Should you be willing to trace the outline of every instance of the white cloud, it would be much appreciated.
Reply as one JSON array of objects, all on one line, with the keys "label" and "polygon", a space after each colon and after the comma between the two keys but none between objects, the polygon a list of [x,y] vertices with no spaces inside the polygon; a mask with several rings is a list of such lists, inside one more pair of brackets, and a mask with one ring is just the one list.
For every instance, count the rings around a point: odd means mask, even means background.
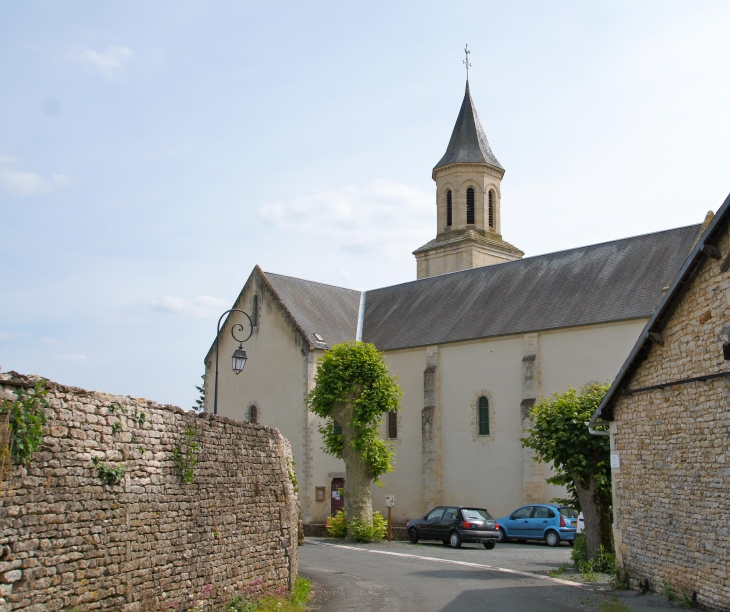
[{"label": "white cloud", "polygon": [[339,189],[295,198],[288,202],[267,204],[259,209],[260,216],[267,222],[280,229],[305,235],[309,240],[322,241],[350,252],[378,252],[392,258],[402,257],[404,245],[420,245],[433,237],[433,229],[435,208],[433,195],[415,187],[391,181],[378,181],[367,186],[349,186]]},{"label": "white cloud", "polygon": [[38,339],[38,342],[42,344],[53,345],[61,343],[58,339],[49,337],[42,337]]},{"label": "white cloud", "polygon": [[56,355],[55,358],[56,360],[74,363],[82,363],[87,361],[87,356],[80,354],[66,354],[64,355]]},{"label": "white cloud", "polygon": [[6,332],[0,331],[0,340],[8,339],[11,338],[11,334],[10,334]]},{"label": "white cloud", "polygon": [[93,49],[87,49],[80,53],[80,60],[89,67],[108,78],[113,78],[135,54],[127,46],[108,46],[104,52],[100,52]]},{"label": "white cloud", "polygon": [[169,296],[165,296],[151,304],[152,309],[160,312],[177,314],[199,318],[211,318],[220,315],[223,311],[227,309],[229,304],[224,300],[208,296],[200,296],[190,299]]},{"label": "white cloud", "polygon": [[41,195],[49,193],[53,190],[53,182],[57,185],[64,185],[68,184],[68,179],[65,174],[54,174],[51,182],[38,173],[14,168],[9,166],[18,159],[8,156],[0,155],[0,185],[6,190],[20,196],[26,196]]}]

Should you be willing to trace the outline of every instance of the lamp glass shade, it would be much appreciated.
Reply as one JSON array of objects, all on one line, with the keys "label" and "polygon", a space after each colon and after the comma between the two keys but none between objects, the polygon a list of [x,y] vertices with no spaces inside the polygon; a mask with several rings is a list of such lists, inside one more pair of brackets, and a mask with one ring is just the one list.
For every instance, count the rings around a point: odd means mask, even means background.
[{"label": "lamp glass shade", "polygon": [[247,360],[247,356],[246,351],[239,347],[239,349],[235,350],[232,356],[232,369],[237,376],[244,368]]}]

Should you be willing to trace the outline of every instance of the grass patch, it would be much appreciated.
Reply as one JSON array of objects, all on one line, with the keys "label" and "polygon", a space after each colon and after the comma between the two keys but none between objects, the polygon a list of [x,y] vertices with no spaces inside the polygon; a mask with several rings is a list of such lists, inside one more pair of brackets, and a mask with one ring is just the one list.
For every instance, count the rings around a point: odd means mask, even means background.
[{"label": "grass patch", "polygon": [[262,594],[257,580],[247,588],[245,593],[237,595],[224,607],[224,612],[305,612],[309,600],[312,587],[311,583],[303,577],[297,577],[291,595],[279,594]]},{"label": "grass patch", "polygon": [[549,576],[554,578],[558,577],[562,575],[567,571],[568,567],[568,563],[564,563],[556,569],[550,570],[547,572]]},{"label": "grass patch", "polygon": [[600,612],[632,612],[630,608],[623,603],[619,601],[615,597],[611,600],[602,603],[600,607]]}]

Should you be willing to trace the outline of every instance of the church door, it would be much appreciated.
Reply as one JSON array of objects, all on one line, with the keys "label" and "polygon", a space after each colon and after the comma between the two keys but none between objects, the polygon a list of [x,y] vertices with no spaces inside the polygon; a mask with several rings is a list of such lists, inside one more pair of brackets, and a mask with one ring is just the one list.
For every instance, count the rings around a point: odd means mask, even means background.
[{"label": "church door", "polygon": [[339,510],[344,509],[344,494],[345,480],[342,478],[333,478],[331,484],[331,515],[334,516]]}]

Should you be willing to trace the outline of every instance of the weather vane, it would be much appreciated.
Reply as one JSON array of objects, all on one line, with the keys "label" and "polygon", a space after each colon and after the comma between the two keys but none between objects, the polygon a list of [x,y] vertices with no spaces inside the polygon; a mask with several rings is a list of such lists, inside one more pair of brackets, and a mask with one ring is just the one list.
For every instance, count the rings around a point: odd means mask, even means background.
[{"label": "weather vane", "polygon": [[470,52],[468,49],[468,44],[467,44],[464,49],[465,53],[465,58],[462,63],[465,65],[467,73],[467,82],[468,80],[468,73],[470,66],[471,68],[471,63],[469,62],[469,58]]}]

